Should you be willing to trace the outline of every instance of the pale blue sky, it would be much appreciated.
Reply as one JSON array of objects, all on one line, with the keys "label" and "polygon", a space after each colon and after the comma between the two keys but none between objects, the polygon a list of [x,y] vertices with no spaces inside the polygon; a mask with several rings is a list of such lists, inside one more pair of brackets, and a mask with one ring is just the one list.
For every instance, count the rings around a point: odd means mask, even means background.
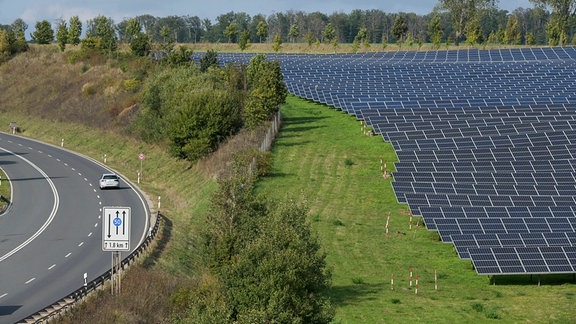
[{"label": "pale blue sky", "polygon": [[[232,11],[248,13],[252,16],[259,13],[268,16],[277,12],[298,11],[311,12],[318,11],[329,15],[335,12],[343,12],[348,13],[355,9],[379,9],[389,13],[402,12],[413,12],[419,14],[425,14],[430,13],[438,1],[434,0],[294,0],[287,1],[277,0],[212,0],[206,1],[188,0],[46,0],[0,0],[0,24],[10,24],[18,18],[22,18],[31,28],[37,22],[45,19],[53,23],[60,19],[68,20],[71,16],[79,16],[82,23],[99,15],[112,18],[117,23],[127,18],[148,14],[158,17],[174,16],[196,16],[213,20],[218,16]],[[505,10],[512,11],[518,7],[531,8],[530,0],[500,0],[498,7]]]}]

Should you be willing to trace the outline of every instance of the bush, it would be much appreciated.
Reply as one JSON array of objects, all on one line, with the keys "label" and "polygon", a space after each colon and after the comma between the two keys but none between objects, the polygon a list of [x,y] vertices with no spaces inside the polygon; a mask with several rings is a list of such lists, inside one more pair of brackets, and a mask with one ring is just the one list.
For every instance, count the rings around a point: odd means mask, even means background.
[{"label": "bush", "polygon": [[124,80],[124,90],[128,92],[132,92],[134,93],[138,91],[141,85],[141,82],[135,79],[126,79],[128,80]]}]

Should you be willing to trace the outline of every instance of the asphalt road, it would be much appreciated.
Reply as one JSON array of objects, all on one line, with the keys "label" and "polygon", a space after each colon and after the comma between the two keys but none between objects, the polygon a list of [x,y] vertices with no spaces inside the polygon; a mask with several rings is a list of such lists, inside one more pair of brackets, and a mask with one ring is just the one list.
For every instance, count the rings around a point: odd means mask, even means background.
[{"label": "asphalt road", "polygon": [[0,215],[0,323],[14,323],[52,304],[84,285],[84,273],[89,282],[111,268],[111,252],[102,252],[102,207],[130,207],[131,214],[130,235],[130,251],[121,253],[124,258],[146,238],[149,227],[150,213],[145,198],[123,178],[120,189],[99,190],[98,181],[102,173],[111,171],[101,163],[60,148],[0,132],[0,166],[10,179],[12,186],[12,202],[6,212]]}]

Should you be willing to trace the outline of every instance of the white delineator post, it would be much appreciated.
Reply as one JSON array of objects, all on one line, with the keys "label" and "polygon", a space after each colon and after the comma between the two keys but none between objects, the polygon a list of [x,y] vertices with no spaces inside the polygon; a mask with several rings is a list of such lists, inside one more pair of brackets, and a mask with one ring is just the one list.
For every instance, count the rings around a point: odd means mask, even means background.
[{"label": "white delineator post", "polygon": [[385,230],[386,234],[387,236],[389,232],[389,227],[390,213],[388,213],[386,224]]}]

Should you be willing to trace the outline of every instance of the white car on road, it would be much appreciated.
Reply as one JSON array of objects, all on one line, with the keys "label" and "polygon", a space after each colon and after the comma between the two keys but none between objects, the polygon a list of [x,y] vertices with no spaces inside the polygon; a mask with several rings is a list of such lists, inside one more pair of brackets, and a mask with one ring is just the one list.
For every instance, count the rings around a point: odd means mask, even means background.
[{"label": "white car on road", "polygon": [[120,186],[120,182],[119,178],[116,174],[112,173],[104,173],[100,179],[99,182],[100,189],[113,188],[119,188]]}]

